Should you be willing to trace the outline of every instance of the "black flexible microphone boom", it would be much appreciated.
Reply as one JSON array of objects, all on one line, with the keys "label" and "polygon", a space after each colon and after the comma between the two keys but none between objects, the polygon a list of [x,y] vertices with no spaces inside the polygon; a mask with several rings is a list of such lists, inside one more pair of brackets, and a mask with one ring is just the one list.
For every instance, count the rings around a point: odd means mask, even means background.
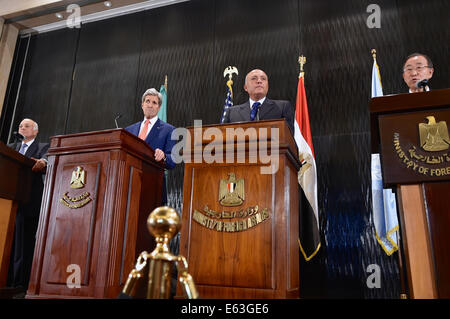
[{"label": "black flexible microphone boom", "polygon": [[118,114],[115,118],[116,129],[117,128],[119,128],[117,120],[122,117],[122,114]]},{"label": "black flexible microphone boom", "polygon": [[19,141],[23,141],[24,140],[24,136],[19,133],[16,131],[14,131],[13,134],[15,142]]},{"label": "black flexible microphone boom", "polygon": [[416,85],[417,88],[421,88],[425,89],[426,85],[427,87],[429,83],[429,80],[428,79],[424,79],[424,80],[417,82]]}]

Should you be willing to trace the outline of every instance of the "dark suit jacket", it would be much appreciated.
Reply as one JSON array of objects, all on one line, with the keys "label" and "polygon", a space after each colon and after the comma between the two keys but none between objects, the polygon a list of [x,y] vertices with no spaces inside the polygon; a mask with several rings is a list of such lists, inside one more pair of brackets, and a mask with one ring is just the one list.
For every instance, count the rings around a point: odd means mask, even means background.
[{"label": "dark suit jacket", "polygon": [[[294,134],[294,109],[289,101],[279,100],[271,100],[266,98],[264,102],[260,107],[259,112],[259,120],[267,120],[274,119],[285,118],[289,127],[291,130],[292,134]],[[240,105],[233,106],[227,109],[224,119],[224,123],[232,123],[239,122],[250,121],[250,114],[251,110],[249,100],[245,103]]]},{"label": "dark suit jacket", "polygon": [[[40,143],[35,140],[28,148],[24,155],[30,158],[32,157],[37,159],[41,159],[42,158],[47,159],[47,152],[49,147],[49,143]],[[7,145],[17,151],[19,151],[21,146],[21,142],[18,142],[9,144]]]},{"label": "dark suit jacket", "polygon": [[[175,127],[159,119],[158,119],[147,136],[145,142],[154,150],[157,148],[161,149],[166,155],[166,168],[171,169],[175,167],[175,163],[172,158],[171,152],[173,148],[177,141],[171,139],[171,135]],[[140,126],[142,122],[138,122],[125,128],[129,132],[139,137]],[[167,205],[166,179],[164,174],[163,182],[162,201],[162,205]]]},{"label": "dark suit jacket", "polygon": [[[166,168],[171,169],[175,167],[175,164],[171,156],[171,152],[174,145],[176,144],[177,140],[171,140],[171,135],[175,127],[159,119],[158,119],[147,136],[145,142],[154,150],[158,148],[164,152],[166,156]],[[139,135],[140,126],[142,122],[138,122],[125,128],[129,132],[137,136]]]}]

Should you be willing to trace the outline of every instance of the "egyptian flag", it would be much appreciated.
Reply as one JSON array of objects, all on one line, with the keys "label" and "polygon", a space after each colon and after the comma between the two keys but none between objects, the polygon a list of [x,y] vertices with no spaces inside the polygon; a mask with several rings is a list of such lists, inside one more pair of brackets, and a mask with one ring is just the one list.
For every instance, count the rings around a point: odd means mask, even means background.
[{"label": "egyptian flag", "polygon": [[306,261],[308,261],[315,256],[321,246],[320,241],[318,209],[317,192],[317,177],[316,168],[308,110],[307,102],[304,84],[303,73],[299,77],[296,105],[296,114],[294,126],[295,132],[294,136],[299,152],[299,158],[301,163],[301,167],[298,173],[298,180],[301,187],[301,195],[300,218],[299,243],[300,249]]}]

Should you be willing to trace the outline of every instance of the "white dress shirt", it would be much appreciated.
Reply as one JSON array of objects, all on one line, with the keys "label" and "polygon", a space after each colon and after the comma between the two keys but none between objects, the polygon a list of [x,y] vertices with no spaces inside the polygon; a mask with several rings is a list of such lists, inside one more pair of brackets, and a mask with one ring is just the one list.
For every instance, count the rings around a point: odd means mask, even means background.
[{"label": "white dress shirt", "polygon": [[260,102],[260,106],[263,104],[266,98],[267,97],[264,97],[258,101],[254,101],[250,98],[249,100],[250,104],[250,110],[255,102]]}]

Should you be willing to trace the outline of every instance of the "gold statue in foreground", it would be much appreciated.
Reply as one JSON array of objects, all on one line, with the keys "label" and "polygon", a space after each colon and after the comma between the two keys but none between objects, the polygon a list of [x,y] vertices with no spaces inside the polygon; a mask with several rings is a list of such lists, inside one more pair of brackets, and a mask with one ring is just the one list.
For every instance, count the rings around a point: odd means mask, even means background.
[{"label": "gold statue in foreground", "polygon": [[160,299],[166,299],[170,297],[171,271],[174,263],[177,263],[177,267],[179,275],[179,281],[186,297],[190,299],[198,299],[198,294],[192,276],[187,272],[188,268],[186,259],[182,256],[175,256],[169,250],[169,241],[177,234],[181,227],[180,218],[175,210],[166,206],[155,208],[149,216],[147,220],[147,226],[150,232],[156,238],[156,248],[150,254],[145,251],[141,253],[137,260],[136,266],[130,273],[123,289],[121,292],[133,298]]}]

